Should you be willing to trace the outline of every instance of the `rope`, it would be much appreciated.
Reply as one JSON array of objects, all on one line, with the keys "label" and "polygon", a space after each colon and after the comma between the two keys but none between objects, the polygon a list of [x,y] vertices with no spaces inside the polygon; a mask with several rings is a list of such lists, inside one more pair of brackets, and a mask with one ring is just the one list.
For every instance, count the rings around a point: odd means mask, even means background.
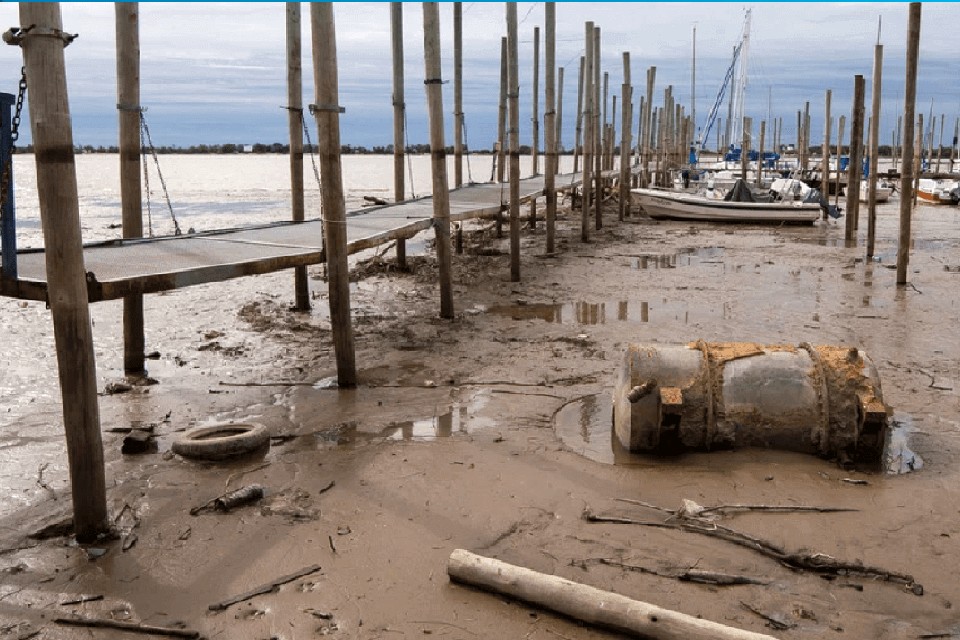
[{"label": "rope", "polygon": [[466,122],[465,116],[461,113],[460,118],[463,131],[464,143],[464,152],[466,159],[468,174],[468,183],[473,183],[470,161],[470,149],[468,140]]},{"label": "rope", "polygon": [[149,237],[154,237],[152,225],[152,209],[150,195],[150,190],[147,153],[147,147],[145,137],[144,129],[141,125],[140,135],[141,139],[141,146],[142,164],[144,180],[148,227],[148,233]]},{"label": "rope", "polygon": [[[154,160],[156,168],[170,216],[175,228],[174,235],[183,235],[173,210],[168,191],[160,166],[158,158],[145,117],[145,109],[141,108],[140,111],[141,133],[141,144],[143,141],[143,136],[145,136],[147,144]],[[146,174],[146,166],[144,170]]]},{"label": "rope", "polygon": [[308,149],[310,149],[309,153],[313,170],[318,187],[318,191],[322,191],[322,184],[315,154],[309,132],[309,129],[303,116],[303,111],[301,108],[299,111],[300,118],[307,144]]},{"label": "rope", "polygon": [[[411,197],[415,199],[417,197],[414,188],[413,174],[412,159],[409,153],[405,153],[408,163],[408,170],[409,176]],[[405,151],[410,148],[408,133],[407,111],[404,104],[403,109],[404,127]]]}]

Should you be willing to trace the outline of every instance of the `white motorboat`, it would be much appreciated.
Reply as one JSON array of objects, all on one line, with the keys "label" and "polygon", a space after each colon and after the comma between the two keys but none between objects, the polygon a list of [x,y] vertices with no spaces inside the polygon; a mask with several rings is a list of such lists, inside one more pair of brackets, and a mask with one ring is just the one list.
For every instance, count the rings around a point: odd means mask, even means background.
[{"label": "white motorboat", "polygon": [[919,179],[917,189],[917,198],[925,203],[938,204],[957,205],[960,200],[960,181],[955,180],[935,179]]},{"label": "white motorboat", "polygon": [[[884,179],[878,179],[877,184],[875,198],[875,203],[882,203],[888,201],[895,188],[893,183]],[[859,197],[860,202],[869,202],[869,180],[862,180],[860,184]]]},{"label": "white motorboat", "polygon": [[656,189],[638,188],[630,190],[635,200],[651,218],[711,222],[791,224],[812,224],[822,216],[821,205],[816,201],[803,201],[755,202],[748,195],[749,201],[738,200],[737,196],[748,190],[743,184],[743,189],[735,188],[724,198],[702,194],[693,194]]}]

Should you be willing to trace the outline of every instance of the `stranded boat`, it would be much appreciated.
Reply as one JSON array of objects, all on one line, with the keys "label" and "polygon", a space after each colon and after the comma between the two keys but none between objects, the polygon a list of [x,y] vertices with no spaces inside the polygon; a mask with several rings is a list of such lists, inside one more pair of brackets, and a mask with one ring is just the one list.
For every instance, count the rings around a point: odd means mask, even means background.
[{"label": "stranded boat", "polygon": [[711,222],[791,224],[812,224],[821,217],[821,206],[819,202],[819,193],[814,193],[802,200],[770,202],[757,202],[741,179],[726,195],[721,197],[716,190],[695,194],[653,189],[639,188],[630,190],[635,200],[651,218]]},{"label": "stranded boat", "polygon": [[917,189],[917,198],[927,203],[938,204],[957,205],[960,200],[960,181],[954,180],[932,179],[919,179]]}]

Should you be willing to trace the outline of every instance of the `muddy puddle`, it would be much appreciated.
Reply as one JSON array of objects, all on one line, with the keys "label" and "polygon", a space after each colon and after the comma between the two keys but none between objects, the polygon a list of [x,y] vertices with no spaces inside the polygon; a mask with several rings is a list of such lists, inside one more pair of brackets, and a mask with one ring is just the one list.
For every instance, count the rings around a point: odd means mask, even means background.
[{"label": "muddy puddle", "polygon": [[726,248],[719,246],[714,247],[685,248],[672,253],[654,253],[631,256],[631,268],[640,270],[653,269],[670,269],[682,266],[693,266],[703,264],[721,264]]},{"label": "muddy puddle", "polygon": [[634,323],[649,323],[666,322],[688,324],[715,319],[724,318],[727,310],[725,304],[718,307],[694,306],[685,302],[662,298],[657,300],[647,301],[625,300],[611,300],[596,302],[583,301],[559,303],[534,303],[490,306],[486,308],[486,313],[518,321],[529,320],[541,320],[548,323],[571,325],[601,325],[619,322]]},{"label": "muddy puddle", "polygon": [[[612,398],[610,392],[602,392],[574,400],[557,412],[554,425],[555,431],[565,448],[598,463],[616,465],[636,465],[651,460],[648,456],[631,453],[621,446],[614,433],[612,422]],[[888,436],[882,459],[882,470],[889,475],[905,474],[923,469],[923,459],[910,448],[911,435],[916,431],[913,417],[896,412],[889,422]]]}]

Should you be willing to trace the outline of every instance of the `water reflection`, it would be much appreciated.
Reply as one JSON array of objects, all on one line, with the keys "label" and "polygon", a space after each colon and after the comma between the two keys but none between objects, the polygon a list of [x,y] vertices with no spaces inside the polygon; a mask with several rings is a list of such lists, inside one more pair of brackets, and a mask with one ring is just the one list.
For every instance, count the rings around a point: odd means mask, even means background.
[{"label": "water reflection", "polygon": [[720,307],[694,307],[692,310],[686,302],[679,302],[663,299],[659,302],[652,304],[648,301],[632,301],[626,300],[597,302],[539,303],[530,304],[496,305],[487,308],[485,312],[518,321],[539,320],[549,323],[572,325],[600,325],[615,322],[635,322],[644,323],[660,321],[678,321],[684,324],[718,318],[729,318],[732,312],[732,305],[726,302]]},{"label": "water reflection", "polygon": [[666,269],[714,262],[719,258],[723,258],[725,247],[703,247],[701,248],[683,248],[674,253],[654,254],[641,254],[633,257],[630,268],[637,269]]}]

